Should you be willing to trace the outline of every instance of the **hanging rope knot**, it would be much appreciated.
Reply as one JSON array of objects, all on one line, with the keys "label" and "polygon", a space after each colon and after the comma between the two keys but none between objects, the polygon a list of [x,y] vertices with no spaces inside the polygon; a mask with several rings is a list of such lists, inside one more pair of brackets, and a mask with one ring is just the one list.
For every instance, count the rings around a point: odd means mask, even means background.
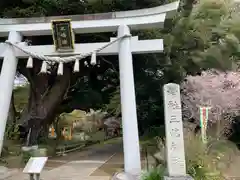
[{"label": "hanging rope knot", "polygon": [[27,63],[27,66],[25,67],[29,68],[33,68],[33,60],[32,56],[29,56]]},{"label": "hanging rope knot", "polygon": [[80,70],[80,64],[79,59],[76,58],[74,65],[74,69],[73,72],[79,72]]},{"label": "hanging rope knot", "polygon": [[58,67],[57,75],[58,74],[59,75],[63,75],[63,70],[64,72],[63,67],[64,69],[63,61],[60,61]]},{"label": "hanging rope knot", "polygon": [[93,51],[91,57],[91,65],[95,66],[97,62],[96,63],[97,59],[96,61],[96,56],[97,52],[95,51]]}]

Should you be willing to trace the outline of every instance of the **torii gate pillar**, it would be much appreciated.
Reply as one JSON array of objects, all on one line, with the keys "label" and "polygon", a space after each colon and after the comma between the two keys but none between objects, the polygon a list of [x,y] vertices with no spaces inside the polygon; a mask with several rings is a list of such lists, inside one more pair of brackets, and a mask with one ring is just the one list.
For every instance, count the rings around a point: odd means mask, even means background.
[{"label": "torii gate pillar", "polygon": [[[3,145],[4,135],[6,125],[8,117],[9,108],[11,100],[12,92],[14,84],[14,80],[15,78],[18,60],[15,55],[14,50],[10,45],[6,50],[1,70],[0,81],[1,85],[0,92],[0,107],[1,113],[0,111],[1,116],[0,125],[0,156],[2,149]],[[19,33],[14,31],[10,31],[8,38],[8,40],[15,43],[20,42],[21,42],[22,38],[22,37]]]},{"label": "torii gate pillar", "polygon": [[[125,173],[128,173],[132,175],[139,175],[141,172],[141,166],[140,153],[139,140],[138,127],[136,107],[135,90],[134,82],[133,65],[132,61],[131,42],[131,37],[126,37],[119,41],[119,59],[120,83],[121,105],[122,118],[123,134],[123,138],[124,160],[124,167]],[[118,29],[118,36],[120,37],[126,35],[130,35],[129,27],[125,25],[121,25]]]}]

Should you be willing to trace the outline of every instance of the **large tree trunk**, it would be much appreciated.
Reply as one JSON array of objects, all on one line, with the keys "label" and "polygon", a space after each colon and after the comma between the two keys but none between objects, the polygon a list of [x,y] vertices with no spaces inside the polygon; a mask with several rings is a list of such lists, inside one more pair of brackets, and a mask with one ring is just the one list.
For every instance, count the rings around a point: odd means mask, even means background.
[{"label": "large tree trunk", "polygon": [[21,118],[24,122],[23,125],[29,134],[29,138],[27,140],[26,145],[30,146],[38,144],[38,139],[41,132],[45,130],[44,127],[45,127],[53,122],[58,108],[60,105],[69,86],[71,74],[71,70],[68,66],[64,66],[64,76],[57,76],[55,66],[52,70],[51,74],[38,74],[41,65],[39,61],[34,61],[35,65],[34,69],[26,70],[22,73],[27,77],[30,84],[30,90],[29,94],[28,107]]}]

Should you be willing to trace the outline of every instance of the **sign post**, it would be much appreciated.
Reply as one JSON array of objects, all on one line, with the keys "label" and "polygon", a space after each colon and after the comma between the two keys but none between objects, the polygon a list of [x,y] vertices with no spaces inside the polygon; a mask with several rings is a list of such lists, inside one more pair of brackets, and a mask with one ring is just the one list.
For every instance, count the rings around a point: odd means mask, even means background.
[{"label": "sign post", "polygon": [[[48,159],[48,157],[31,157],[25,167],[23,171],[23,173],[28,174],[29,174],[30,180],[40,180],[40,175]],[[35,179],[34,177],[35,175]]]},{"label": "sign post", "polygon": [[182,114],[181,104],[180,91],[180,87],[178,84],[170,83],[165,85],[164,85],[163,89],[164,93],[164,108],[165,122],[166,142],[167,168],[168,172],[167,176],[164,176],[164,180],[192,180],[192,178],[186,174],[186,168],[185,156],[184,141],[183,129]]}]

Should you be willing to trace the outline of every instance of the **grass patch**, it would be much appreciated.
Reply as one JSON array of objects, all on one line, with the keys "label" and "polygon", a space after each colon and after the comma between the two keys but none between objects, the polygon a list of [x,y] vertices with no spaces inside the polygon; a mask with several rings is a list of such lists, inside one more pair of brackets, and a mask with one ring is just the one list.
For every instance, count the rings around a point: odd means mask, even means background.
[{"label": "grass patch", "polygon": [[142,177],[141,175],[141,180],[163,180],[164,174],[165,176],[166,168],[164,167],[156,167],[158,168],[153,168],[146,172],[143,172]]}]

